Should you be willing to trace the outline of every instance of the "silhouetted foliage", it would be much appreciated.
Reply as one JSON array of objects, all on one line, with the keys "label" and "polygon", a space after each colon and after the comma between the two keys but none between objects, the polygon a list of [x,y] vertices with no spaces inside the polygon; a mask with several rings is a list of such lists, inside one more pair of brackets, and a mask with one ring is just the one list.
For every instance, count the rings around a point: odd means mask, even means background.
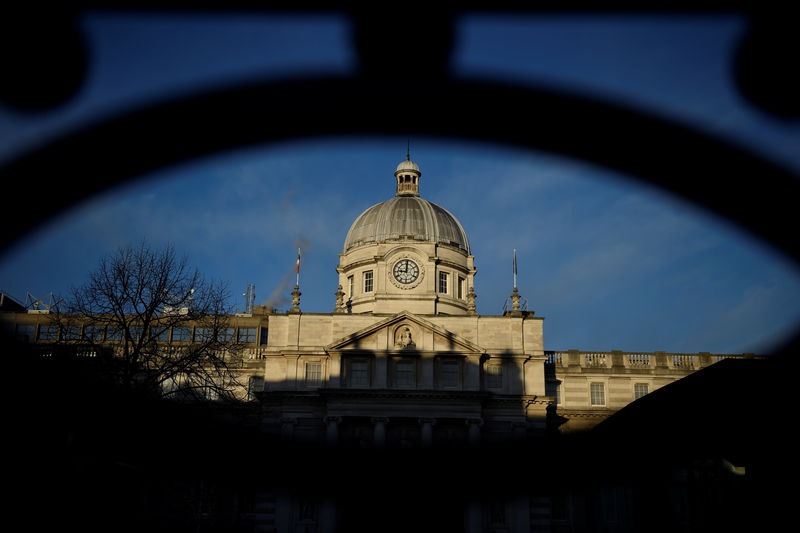
[{"label": "silhouetted foliage", "polygon": [[234,371],[241,361],[241,347],[236,341],[228,322],[230,314],[226,289],[223,285],[207,281],[196,270],[189,267],[186,258],[178,259],[172,246],[156,250],[143,243],[137,247],[124,247],[103,258],[86,283],[72,289],[69,299],[54,316],[60,328],[60,343],[87,347],[94,356],[107,352],[113,354],[102,361],[103,368],[111,373],[115,382],[124,388],[141,390],[167,397],[216,398],[230,397],[234,388],[239,386]]}]

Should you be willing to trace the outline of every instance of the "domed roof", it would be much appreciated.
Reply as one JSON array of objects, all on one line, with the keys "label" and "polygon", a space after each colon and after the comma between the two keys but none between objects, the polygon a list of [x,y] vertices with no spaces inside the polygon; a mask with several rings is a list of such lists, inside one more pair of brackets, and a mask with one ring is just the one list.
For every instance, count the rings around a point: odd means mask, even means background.
[{"label": "domed roof", "polygon": [[416,163],[407,158],[407,159],[398,164],[397,168],[395,173],[402,171],[409,170],[415,171],[420,174],[421,174],[419,167]]},{"label": "domed roof", "polygon": [[344,245],[344,252],[363,244],[392,240],[410,240],[439,243],[459,248],[469,254],[469,247],[466,233],[457,219],[444,208],[416,196],[397,196],[369,208],[356,218],[347,235]]}]

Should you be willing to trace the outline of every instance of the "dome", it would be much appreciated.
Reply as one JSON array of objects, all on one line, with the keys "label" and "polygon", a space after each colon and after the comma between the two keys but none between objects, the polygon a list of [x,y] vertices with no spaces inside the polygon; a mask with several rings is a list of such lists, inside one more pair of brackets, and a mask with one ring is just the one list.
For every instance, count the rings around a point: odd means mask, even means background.
[{"label": "dome", "polygon": [[434,242],[458,248],[469,254],[469,246],[465,231],[457,219],[444,208],[416,196],[397,196],[369,208],[356,218],[347,235],[344,245],[344,252],[363,244],[392,240],[411,240],[427,242]]},{"label": "dome", "polygon": [[396,167],[395,176],[398,172],[407,171],[413,171],[419,174],[421,174],[419,167],[416,163],[407,158],[407,159],[398,164],[397,169]]}]

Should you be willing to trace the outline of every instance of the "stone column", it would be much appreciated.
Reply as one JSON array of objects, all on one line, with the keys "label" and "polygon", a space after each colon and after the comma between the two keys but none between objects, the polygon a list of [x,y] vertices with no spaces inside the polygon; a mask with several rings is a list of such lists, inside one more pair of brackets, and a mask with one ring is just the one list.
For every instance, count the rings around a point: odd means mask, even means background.
[{"label": "stone column", "polygon": [[482,418],[470,418],[465,420],[465,423],[468,427],[468,444],[471,446],[476,446],[480,444],[481,436],[481,432],[480,428],[483,424]]},{"label": "stone column", "polygon": [[339,441],[338,434],[338,425],[341,423],[342,419],[340,416],[326,416],[324,420],[326,424],[326,442],[327,446],[332,447],[336,447]]},{"label": "stone column", "polygon": [[419,418],[419,422],[421,426],[421,446],[424,448],[428,448],[432,446],[433,442],[433,426],[436,422],[436,418]]},{"label": "stone column", "polygon": [[387,417],[372,417],[371,421],[373,425],[373,444],[375,448],[382,449],[386,446],[386,431],[385,427],[389,420]]}]

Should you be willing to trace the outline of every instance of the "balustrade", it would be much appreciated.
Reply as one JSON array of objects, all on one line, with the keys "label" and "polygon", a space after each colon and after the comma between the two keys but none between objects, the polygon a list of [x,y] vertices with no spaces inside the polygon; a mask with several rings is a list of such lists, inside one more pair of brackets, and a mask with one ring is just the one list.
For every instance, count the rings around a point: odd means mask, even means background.
[{"label": "balustrade", "polygon": [[[621,364],[627,368],[655,368],[657,364],[664,364],[669,368],[685,370],[696,370],[728,358],[742,358],[755,357],[751,354],[718,354],[700,353],[696,354],[676,353],[666,353],[660,352],[652,353],[614,352],[581,352],[577,351],[544,351],[546,359],[545,364],[549,365],[566,366],[578,365],[585,368],[609,368],[613,365]],[[660,363],[658,357],[662,357],[666,358]],[[613,359],[621,355],[621,359]]]},{"label": "balustrade", "polygon": [[690,369],[694,367],[694,356],[689,354],[670,354],[671,366],[675,368],[684,369]]},{"label": "balustrade", "polygon": [[546,360],[546,364],[553,364],[562,365],[562,361],[564,352],[545,351]]},{"label": "balustrade", "polygon": [[245,351],[246,358],[250,360],[264,359],[266,352],[266,348],[246,348]]},{"label": "balustrade", "polygon": [[586,368],[587,367],[607,367],[607,361],[609,358],[609,354],[603,353],[585,353],[584,358]]},{"label": "balustrade", "polygon": [[630,353],[626,354],[627,362],[627,366],[632,367],[645,368],[650,367],[650,363],[651,359],[650,354],[636,353]]}]

